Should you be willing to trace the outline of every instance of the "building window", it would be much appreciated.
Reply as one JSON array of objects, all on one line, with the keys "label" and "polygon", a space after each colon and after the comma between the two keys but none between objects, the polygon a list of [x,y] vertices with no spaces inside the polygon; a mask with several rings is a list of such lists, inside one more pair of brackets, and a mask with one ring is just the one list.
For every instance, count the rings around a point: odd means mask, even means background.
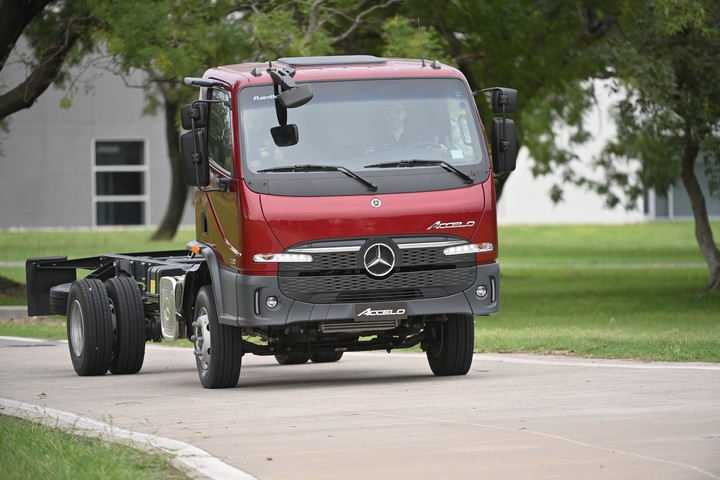
[{"label": "building window", "polygon": [[148,170],[146,150],[146,144],[145,140],[133,141],[124,140],[101,141],[97,140],[94,144],[93,179],[93,190],[94,224],[99,226],[110,225],[144,225],[147,221],[148,198],[147,184]]},{"label": "building window", "polygon": [[[694,218],[690,198],[680,180],[678,179],[675,184],[670,186],[667,192],[661,193],[649,188],[645,195],[646,205],[646,214],[650,220],[671,220],[676,219],[685,220]],[[708,215],[711,219],[720,218],[720,195],[711,193],[709,186],[711,175],[707,172],[703,161],[699,159],[695,166],[695,174],[700,184],[701,189],[704,196]]]}]

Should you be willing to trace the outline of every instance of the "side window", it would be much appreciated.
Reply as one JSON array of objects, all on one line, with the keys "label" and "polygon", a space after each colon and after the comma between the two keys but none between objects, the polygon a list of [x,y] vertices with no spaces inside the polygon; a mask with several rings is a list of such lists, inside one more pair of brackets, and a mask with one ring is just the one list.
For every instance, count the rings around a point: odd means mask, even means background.
[{"label": "side window", "polygon": [[[209,108],[208,139],[209,158],[213,161],[229,172],[233,171],[232,123],[231,118],[231,109],[224,103],[210,103]],[[229,102],[229,96],[225,91],[213,90],[213,99],[225,102]]]}]

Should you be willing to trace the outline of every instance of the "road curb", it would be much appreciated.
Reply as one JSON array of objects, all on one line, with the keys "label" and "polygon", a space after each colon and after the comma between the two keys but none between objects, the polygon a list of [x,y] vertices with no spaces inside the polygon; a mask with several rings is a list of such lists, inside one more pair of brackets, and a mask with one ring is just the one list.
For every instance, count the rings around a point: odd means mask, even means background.
[{"label": "road curb", "polygon": [[59,428],[66,427],[77,433],[97,435],[104,440],[123,442],[128,442],[134,447],[144,451],[155,449],[174,457],[176,465],[190,469],[189,476],[196,478],[239,480],[258,480],[251,475],[223,462],[202,449],[180,441],[148,434],[134,432],[122,429],[100,421],[72,413],[0,397],[0,413],[45,424],[52,427]]}]

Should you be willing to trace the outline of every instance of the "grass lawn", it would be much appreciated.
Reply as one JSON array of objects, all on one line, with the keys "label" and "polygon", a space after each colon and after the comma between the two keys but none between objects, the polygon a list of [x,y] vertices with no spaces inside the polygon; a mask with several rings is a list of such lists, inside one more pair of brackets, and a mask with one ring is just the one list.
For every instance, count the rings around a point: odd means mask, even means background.
[{"label": "grass lawn", "polygon": [[514,269],[508,266],[501,275],[501,313],[487,317],[480,317],[476,322],[476,349],[480,351],[549,352],[612,358],[637,358],[648,360],[720,362],[720,296],[717,292],[699,299],[694,291],[706,278],[703,269],[565,269]]},{"label": "grass lawn", "polygon": [[[499,233],[501,276],[501,310],[499,314],[476,319],[476,351],[495,352],[547,352],[611,358],[637,358],[648,360],[720,362],[720,292],[715,291],[699,299],[696,293],[707,281],[707,270],[694,239],[694,225],[688,222],[662,222],[623,226],[502,226]],[[173,242],[149,242],[150,229],[105,232],[0,232],[0,275],[24,282],[24,267],[6,266],[10,262],[23,262],[27,256],[65,255],[79,257],[102,253],[181,249],[195,235],[192,230],[181,231]],[[0,322],[0,335],[20,335],[65,338],[65,322],[49,319],[30,326],[26,321]],[[0,297],[0,305],[24,303],[24,294]],[[720,222],[713,222],[714,232],[720,237]]]},{"label": "grass lawn", "polygon": [[121,444],[105,442],[98,438],[77,436],[26,420],[0,414],[0,468],[2,478],[8,480],[19,479],[86,479],[131,480],[139,479],[154,480],[172,480],[189,479],[187,475],[170,465],[170,459],[164,455],[152,455]]}]

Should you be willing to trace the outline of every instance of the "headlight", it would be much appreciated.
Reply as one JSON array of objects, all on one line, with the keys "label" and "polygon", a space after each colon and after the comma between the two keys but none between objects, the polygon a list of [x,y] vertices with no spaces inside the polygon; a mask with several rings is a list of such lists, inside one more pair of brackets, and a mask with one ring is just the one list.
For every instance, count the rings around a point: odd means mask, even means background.
[{"label": "headlight", "polygon": [[485,253],[494,251],[494,245],[491,243],[479,243],[475,244],[468,244],[459,246],[455,246],[444,249],[443,253],[448,256],[455,255],[459,255],[473,253]]},{"label": "headlight", "polygon": [[256,263],[303,263],[312,262],[313,260],[312,255],[301,254],[275,253],[261,253],[253,255],[253,261]]}]

